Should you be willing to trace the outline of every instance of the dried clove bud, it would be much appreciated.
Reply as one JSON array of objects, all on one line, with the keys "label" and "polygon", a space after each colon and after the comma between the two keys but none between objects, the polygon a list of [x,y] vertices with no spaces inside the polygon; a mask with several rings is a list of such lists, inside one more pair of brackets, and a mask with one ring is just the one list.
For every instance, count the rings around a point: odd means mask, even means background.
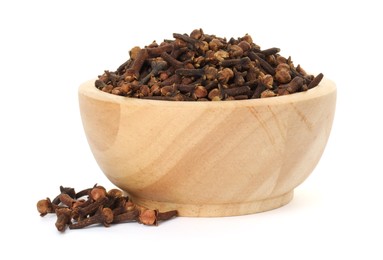
[{"label": "dried clove bud", "polygon": [[173,211],[161,212],[157,212],[157,221],[163,221],[168,220],[178,215],[178,212],[175,210],[171,210]]},{"label": "dried clove bud", "polygon": [[215,88],[211,90],[208,95],[208,98],[213,101],[213,100],[216,101],[221,100],[220,95],[221,97],[221,91],[217,88]]},{"label": "dried clove bud", "polygon": [[72,205],[77,201],[71,197],[68,194],[64,193],[63,193],[59,195],[59,198],[61,202],[62,203],[70,208],[72,208]]},{"label": "dried clove bud", "polygon": [[312,80],[308,86],[308,89],[310,89],[318,85],[323,78],[324,77],[322,73],[319,74]]},{"label": "dried clove bud", "polygon": [[93,188],[90,192],[90,198],[95,201],[96,201],[102,198],[106,197],[107,193],[105,188],[101,186],[97,186]]},{"label": "dried clove bud", "polygon": [[55,225],[57,229],[57,230],[62,232],[65,231],[66,227],[71,223],[72,214],[72,210],[71,210],[67,208],[60,208],[56,210],[57,219]]},{"label": "dried clove bud", "polygon": [[204,87],[200,85],[198,86],[196,86],[194,90],[194,94],[196,98],[202,98],[206,97],[208,93],[205,87]]},{"label": "dried clove bud", "polygon": [[104,208],[100,207],[96,214],[92,216],[82,220],[78,221],[77,223],[73,223],[69,225],[70,230],[71,229],[78,229],[86,227],[90,225],[101,223],[106,227],[109,227],[110,225],[113,221],[113,213],[111,209],[109,208]]},{"label": "dried clove bud", "polygon": [[217,77],[218,81],[222,84],[226,84],[230,79],[234,77],[234,73],[232,69],[228,68],[224,68],[223,70],[219,71]]},{"label": "dried clove bud", "polygon": [[123,213],[114,216],[113,223],[130,222],[139,220],[138,219],[138,217],[140,213],[138,209],[133,209],[133,210]]},{"label": "dried clove bud", "polygon": [[287,83],[291,81],[291,78],[290,69],[289,65],[285,63],[282,63],[278,65],[276,69],[275,79],[280,83]]},{"label": "dried clove bud", "polygon": [[48,198],[41,200],[37,202],[37,209],[40,214],[42,217],[49,213],[54,213],[57,207],[57,205],[53,204],[49,198]]},{"label": "dried clove bud", "polygon": [[295,77],[292,81],[287,84],[284,85],[280,85],[278,88],[278,94],[280,95],[284,95],[291,94],[296,92],[302,87],[304,83],[304,79],[300,77]]},{"label": "dried clove bud", "polygon": [[139,213],[138,219],[139,223],[146,225],[157,225],[157,216],[156,218],[157,212],[154,210],[152,210],[144,208],[140,208]]},{"label": "dried clove bud", "polygon": [[273,97],[277,95],[272,91],[268,89],[267,89],[265,90],[261,93],[261,98]]}]

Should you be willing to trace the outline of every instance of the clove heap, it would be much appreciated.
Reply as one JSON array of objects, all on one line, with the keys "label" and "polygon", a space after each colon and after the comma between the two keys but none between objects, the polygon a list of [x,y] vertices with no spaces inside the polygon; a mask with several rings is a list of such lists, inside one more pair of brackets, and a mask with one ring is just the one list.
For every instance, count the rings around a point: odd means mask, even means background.
[{"label": "clove heap", "polygon": [[113,224],[131,222],[137,222],[146,225],[158,225],[158,221],[165,221],[177,216],[177,210],[162,212],[146,208],[133,203],[120,189],[112,189],[108,191],[102,186],[95,185],[91,188],[85,189],[76,193],[73,188],[60,186],[60,193],[52,200],[49,198],[44,199],[37,202],[37,209],[41,217],[49,213],[53,213],[57,215],[56,226],[57,230],[63,232],[68,227],[71,229],[80,229],[92,225],[101,225],[108,227]]},{"label": "clove heap", "polygon": [[309,74],[299,65],[295,67],[291,57],[285,58],[279,54],[280,48],[272,48],[261,50],[260,46],[254,43],[251,36],[247,34],[242,37],[229,39],[218,37],[214,35],[205,34],[202,29],[195,29],[189,34],[173,33],[173,40],[165,40],[159,44],[155,41],[143,48],[133,47],[130,51],[130,58],[120,66],[115,72],[105,71],[95,82],[96,87],[105,92],[122,96],[146,99],[181,101],[208,101],[231,100],[252,99],[279,96],[305,91],[318,85],[323,77],[322,73],[315,76]]}]

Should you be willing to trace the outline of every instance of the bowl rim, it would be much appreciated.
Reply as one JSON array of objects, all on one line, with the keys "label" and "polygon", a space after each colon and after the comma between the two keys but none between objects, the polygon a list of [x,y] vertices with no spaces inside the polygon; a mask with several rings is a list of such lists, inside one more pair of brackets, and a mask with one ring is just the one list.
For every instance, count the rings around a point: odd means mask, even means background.
[{"label": "bowl rim", "polygon": [[92,79],[84,82],[78,87],[78,95],[84,95],[90,98],[106,102],[115,103],[122,105],[147,106],[147,105],[152,106],[192,106],[205,107],[237,107],[260,106],[267,106],[280,104],[293,103],[318,98],[336,92],[336,86],[333,81],[324,77],[318,86],[303,92],[280,96],[265,98],[238,100],[216,101],[176,101],[158,100],[144,99],[120,96],[104,92],[94,86],[94,81],[97,79]]}]

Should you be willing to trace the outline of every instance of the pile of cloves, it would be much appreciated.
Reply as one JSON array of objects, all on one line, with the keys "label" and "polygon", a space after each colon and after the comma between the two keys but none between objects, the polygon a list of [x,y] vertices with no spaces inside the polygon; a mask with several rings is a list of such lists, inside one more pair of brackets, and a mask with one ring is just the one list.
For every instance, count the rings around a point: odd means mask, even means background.
[{"label": "pile of cloves", "polygon": [[68,227],[71,229],[78,229],[93,225],[103,225],[108,228],[111,224],[129,222],[137,222],[146,225],[158,225],[158,222],[170,219],[177,215],[177,211],[160,212],[157,210],[150,209],[134,204],[128,197],[124,195],[123,191],[118,189],[112,189],[108,191],[102,186],[94,185],[94,187],[82,190],[76,193],[74,188],[60,186],[60,193],[52,201],[48,198],[41,200],[37,202],[37,209],[41,217],[49,213],[54,213],[57,215],[56,226],[57,230],[63,232]]},{"label": "pile of cloves", "polygon": [[315,77],[306,73],[304,69],[299,65],[295,68],[291,57],[285,58],[279,54],[280,48],[272,48],[261,50],[260,46],[254,43],[251,36],[247,34],[242,37],[229,39],[218,37],[214,35],[205,34],[200,28],[192,31],[190,35],[173,33],[174,40],[165,40],[159,44],[155,41],[144,48],[135,47],[130,50],[130,58],[114,72],[106,71],[95,80],[95,86],[102,91],[123,96],[147,99],[181,101],[209,101],[250,99],[271,97],[285,95],[308,90],[318,85],[323,77],[322,72]]}]

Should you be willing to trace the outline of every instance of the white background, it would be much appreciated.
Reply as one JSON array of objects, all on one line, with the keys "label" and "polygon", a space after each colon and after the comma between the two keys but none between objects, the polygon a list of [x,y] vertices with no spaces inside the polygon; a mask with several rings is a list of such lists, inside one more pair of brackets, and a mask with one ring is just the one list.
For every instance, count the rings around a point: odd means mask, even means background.
[{"label": "white background", "polygon": [[[7,259],[18,259],[25,254],[32,259],[109,259],[124,258],[214,259],[224,258],[291,259],[383,259],[382,244],[383,238],[382,125],[383,98],[382,83],[382,31],[379,25],[383,23],[379,1],[311,1],[170,1],[44,1],[1,1],[0,6],[0,181],[1,209],[0,220],[1,255],[8,254]],[[332,132],[326,149],[318,165],[310,177],[296,189],[293,202],[279,209],[254,215],[220,218],[177,218],[153,228],[133,223],[113,226],[108,229],[97,227],[60,233],[54,228],[55,216],[40,218],[35,205],[39,199],[56,196],[60,185],[74,187],[79,190],[97,183],[108,188],[113,187],[98,167],[90,151],[84,135],[78,109],[77,88],[82,82],[95,77],[106,69],[114,70],[127,59],[131,47],[171,38],[173,32],[189,33],[196,28],[202,28],[207,33],[225,37],[239,37],[248,32],[262,48],[280,47],[283,55],[292,57],[296,65],[301,64],[307,71],[322,72],[337,83],[338,91],[337,109]]]}]

